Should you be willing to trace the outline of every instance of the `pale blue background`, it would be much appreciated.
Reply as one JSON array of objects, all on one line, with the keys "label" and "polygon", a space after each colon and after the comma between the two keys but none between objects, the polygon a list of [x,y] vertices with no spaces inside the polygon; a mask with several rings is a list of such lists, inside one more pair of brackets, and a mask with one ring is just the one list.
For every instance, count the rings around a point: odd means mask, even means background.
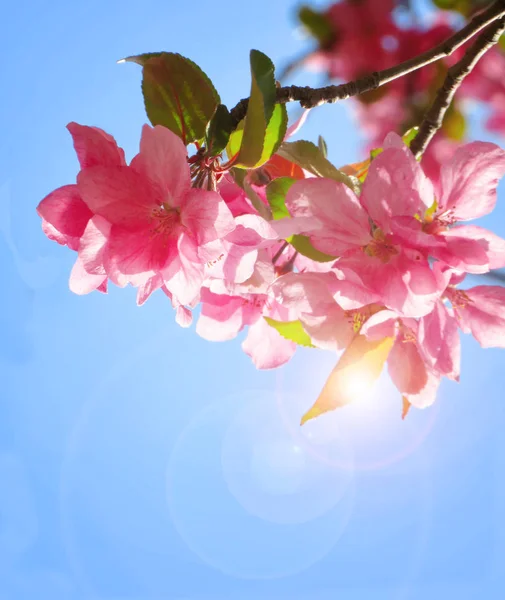
[{"label": "pale blue background", "polygon": [[[276,372],[257,372],[241,351],[240,340],[214,345],[175,325],[173,311],[163,294],[156,294],[143,308],[136,308],[134,290],[112,288],[109,295],[74,296],[66,284],[74,255],[43,237],[35,207],[48,191],[74,181],[78,165],[65,126],[70,120],[101,127],[115,136],[130,158],[136,153],[143,116],[139,68],[115,63],[125,55],[162,49],[180,52],[196,61],[211,77],[226,103],[232,105],[248,91],[248,50],[258,47],[280,63],[304,47],[293,31],[291,0],[211,3],[164,0],[85,2],[22,0],[2,7],[0,23],[1,74],[0,149],[0,272],[2,283],[0,321],[0,599],[172,600],[329,600],[500,599],[505,581],[505,474],[504,351],[480,349],[473,340],[464,339],[462,383],[442,385],[437,406],[400,420],[400,398],[384,376],[370,402],[353,406],[299,429],[295,422],[316,395],[333,363],[332,354],[301,350],[288,366]],[[311,140],[324,133],[336,165],[362,158],[349,103],[314,110],[303,134]],[[505,191],[502,184],[499,209],[483,223],[505,236]]]}]

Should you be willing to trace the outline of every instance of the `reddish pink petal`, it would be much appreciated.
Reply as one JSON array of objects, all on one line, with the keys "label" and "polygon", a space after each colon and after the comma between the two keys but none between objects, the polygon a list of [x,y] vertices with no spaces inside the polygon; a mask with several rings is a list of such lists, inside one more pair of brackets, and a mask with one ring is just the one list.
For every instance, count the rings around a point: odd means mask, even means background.
[{"label": "reddish pink petal", "polygon": [[[59,188],[53,191],[40,202],[37,208],[37,213],[59,233],[66,237],[81,238],[88,222],[93,215],[89,208],[83,201],[76,185],[68,185]],[[65,243],[61,241],[58,243]]]},{"label": "reddish pink petal", "polygon": [[150,229],[133,231],[114,225],[111,229],[107,248],[108,260],[110,266],[126,276],[132,276],[142,274],[152,275],[156,272],[161,270],[177,258],[177,237],[166,237],[162,235],[152,236]]},{"label": "reddish pink petal", "polygon": [[187,151],[181,139],[170,130],[160,125],[153,127],[144,124],[140,145],[140,153],[134,157],[131,163],[131,167],[145,178],[155,183],[161,191],[163,198],[163,202],[167,202],[171,207],[179,207],[185,194],[190,189],[190,179],[189,166],[187,160]]},{"label": "reddish pink petal", "polygon": [[181,219],[182,223],[196,239],[198,245],[202,245],[225,237],[235,229],[235,222],[230,211],[220,196],[215,192],[198,189],[193,189],[185,195],[181,211]]},{"label": "reddish pink petal", "polygon": [[496,188],[499,181],[505,172],[505,151],[494,144],[486,142],[472,142],[457,149],[451,161],[442,167],[441,174],[441,184],[442,192],[437,213],[442,214],[447,212],[457,221],[471,220],[486,215],[492,211],[496,202]]},{"label": "reddish pink petal", "polygon": [[249,327],[248,333],[246,338],[242,344],[242,349],[252,360],[254,365],[259,369],[274,369],[288,362],[296,350],[296,344],[285,339],[261,317],[255,324]]},{"label": "reddish pink petal", "polygon": [[152,211],[160,207],[163,201],[159,188],[144,177],[129,167],[108,167],[96,166],[84,170],[79,173],[77,180],[78,190],[87,206],[95,213],[105,218],[113,225],[120,225],[130,229],[145,228],[152,216]]},{"label": "reddish pink petal", "polygon": [[83,126],[71,121],[66,127],[72,135],[74,147],[77,154],[80,165],[82,169],[99,165],[108,166],[126,166],[124,151],[118,147],[114,138],[99,128]]}]

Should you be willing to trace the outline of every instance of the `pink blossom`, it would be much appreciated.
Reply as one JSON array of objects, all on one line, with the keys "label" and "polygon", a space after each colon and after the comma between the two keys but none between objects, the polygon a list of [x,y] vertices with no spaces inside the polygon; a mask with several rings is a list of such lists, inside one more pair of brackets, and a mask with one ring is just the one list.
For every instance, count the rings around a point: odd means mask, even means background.
[{"label": "pink blossom", "polygon": [[[395,340],[388,357],[388,371],[392,381],[402,395],[412,405],[421,408],[431,405],[435,400],[438,387],[442,376],[459,372],[459,338],[450,338],[454,345],[450,348],[446,347],[440,339],[440,328],[431,322],[423,327],[423,320],[403,319],[392,311],[385,310],[372,315],[365,323],[360,332],[370,340],[377,340],[388,337]],[[447,359],[444,365],[440,357]],[[444,372],[448,368],[450,373]]]},{"label": "pink blossom", "polygon": [[[82,239],[85,235],[90,236],[95,228],[91,223],[95,214],[83,200],[77,185],[73,184],[58,188],[41,201],[37,208],[37,212],[42,218],[42,229],[49,238],[76,251],[80,249]],[[109,135],[100,129],[93,127],[82,126],[76,123],[70,123],[67,127],[72,136],[81,169],[100,165],[112,167],[120,167],[125,165],[124,152]],[[85,254],[77,259],[70,277],[70,287],[75,293],[82,294],[95,290],[107,292],[107,277],[101,261],[100,266],[94,265],[88,271],[88,258]],[[99,225],[109,231],[111,227],[103,221]],[[102,242],[101,249],[98,253],[101,258]]]},{"label": "pink blossom", "polygon": [[245,327],[249,327],[248,334],[242,345],[243,350],[251,357],[256,367],[260,369],[269,369],[278,367],[287,362],[295,352],[296,344],[285,339],[262,318],[266,316],[283,321],[290,320],[288,311],[266,294],[243,294],[239,296],[231,296],[224,294],[215,294],[206,288],[202,288],[201,297],[202,307],[196,330],[201,337],[211,341],[222,341],[232,339]]},{"label": "pink blossom", "polygon": [[[423,199],[412,193],[412,182],[405,181],[402,188],[402,172],[398,170],[396,180],[388,182],[388,190],[393,189],[391,194],[384,196],[378,179],[375,186],[368,183],[371,173],[367,177],[360,201],[348,187],[329,179],[309,179],[295,183],[287,193],[286,204],[291,215],[296,218],[314,218],[320,220],[320,228],[314,231],[307,230],[312,243],[318,250],[340,258],[336,267],[350,270],[358,276],[363,286],[378,295],[382,304],[407,316],[421,316],[431,311],[439,294],[435,279],[428,264],[427,255],[395,243],[388,230],[375,229],[370,224],[370,217],[375,217],[384,228],[389,227],[389,222],[394,213],[404,214],[408,207],[422,203]],[[364,209],[371,206],[372,215]]]},{"label": "pink blossom", "polygon": [[505,152],[494,144],[483,142],[474,142],[458,148],[450,161],[442,166],[439,185],[440,195],[433,215],[428,210],[436,202],[433,186],[406,146],[402,145],[399,137],[392,134],[385,140],[385,150],[372,162],[361,196],[361,201],[374,221],[385,233],[389,233],[404,245],[422,253],[429,252],[434,257],[459,270],[471,273],[485,273],[491,269],[505,265],[505,241],[477,226],[453,226],[456,222],[478,218],[491,212],[496,202],[496,189],[499,179],[505,171]]},{"label": "pink blossom", "polygon": [[224,237],[234,229],[233,217],[218,193],[191,188],[185,147],[177,136],[165,128],[144,126],[139,154],[133,159],[130,166],[94,166],[82,170],[78,177],[78,189],[87,206],[96,214],[107,220],[111,225],[106,251],[107,271],[118,272],[134,284],[143,278],[148,279],[159,272],[167,289],[186,305],[197,295],[204,278],[204,264],[210,257],[219,253],[219,249],[208,245]]},{"label": "pink blossom", "polygon": [[330,77],[348,80],[354,79],[362,75],[383,69],[395,62],[394,57],[390,56],[397,46],[389,47],[387,38],[396,35],[397,29],[392,18],[393,0],[387,0],[379,4],[374,0],[363,0],[357,3],[347,0],[330,5],[325,15],[333,30],[333,39],[323,48],[310,58],[309,65],[318,69],[323,68],[328,71]]},{"label": "pink blossom", "polygon": [[495,347],[505,348],[505,288],[497,286],[479,286],[463,290],[450,286],[446,290],[445,295],[451,303],[459,326],[466,333],[471,333],[484,348]]}]

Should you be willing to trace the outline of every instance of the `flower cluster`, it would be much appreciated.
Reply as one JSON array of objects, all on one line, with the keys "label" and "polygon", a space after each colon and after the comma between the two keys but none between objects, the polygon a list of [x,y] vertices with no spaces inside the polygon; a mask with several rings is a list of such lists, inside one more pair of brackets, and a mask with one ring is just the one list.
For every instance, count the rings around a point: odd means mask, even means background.
[{"label": "flower cluster", "polygon": [[[328,7],[320,16],[327,25],[329,32],[316,50],[307,57],[305,64],[310,69],[325,72],[331,80],[352,81],[370,73],[392,67],[416,56],[443,42],[455,32],[454,22],[445,11],[437,11],[434,19],[429,23],[417,18],[400,25],[395,10],[399,3],[392,0],[378,3],[374,0],[343,0]],[[448,68],[462,57],[465,48],[461,48],[451,56],[399,78],[380,88],[356,97],[355,110],[357,119],[366,136],[368,149],[377,148],[389,131],[405,131],[420,122],[442,84]],[[484,102],[492,111],[485,124],[490,131],[505,135],[505,43],[489,50],[461,85],[461,93],[454,102],[443,124],[425,154],[424,167],[427,174],[434,180],[439,178],[441,164],[450,157],[457,146],[463,141],[466,131],[465,102]],[[449,3],[449,8],[455,8],[454,3]]]},{"label": "flower cluster", "polygon": [[[345,383],[350,374],[358,368],[377,376],[386,360],[391,377],[407,404],[423,408],[433,402],[441,377],[458,380],[460,351],[458,329],[473,335],[483,347],[505,347],[505,288],[490,286],[458,289],[466,274],[482,274],[505,265],[505,241],[479,226],[458,224],[491,213],[496,201],[496,187],[505,170],[505,151],[492,143],[476,142],[460,147],[441,169],[437,191],[401,138],[390,133],[362,179],[317,177],[276,154],[260,171],[247,171],[248,185],[241,188],[229,174],[220,176],[216,191],[200,189],[192,183],[186,147],[178,136],[163,126],[143,126],[139,152],[128,165],[123,150],[103,130],[71,123],[69,128],[81,167],[76,182],[53,191],[37,207],[46,236],[78,253],[70,278],[70,289],[79,294],[107,290],[108,283],[136,286],[140,305],[157,289],[162,289],[172,302],[179,325],[190,326],[193,307],[201,306],[195,331],[205,339],[216,341],[233,339],[244,327],[249,330],[242,346],[258,368],[275,368],[287,362],[300,344],[344,353],[308,418],[352,400]],[[288,172],[292,175],[279,211],[274,216],[264,184]],[[295,238],[311,248],[311,253],[298,253]]]}]

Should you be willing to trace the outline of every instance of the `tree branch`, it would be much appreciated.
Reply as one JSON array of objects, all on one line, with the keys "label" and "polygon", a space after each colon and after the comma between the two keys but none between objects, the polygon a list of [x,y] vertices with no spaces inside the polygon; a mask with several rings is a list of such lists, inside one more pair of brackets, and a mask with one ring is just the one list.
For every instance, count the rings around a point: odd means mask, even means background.
[{"label": "tree branch", "polygon": [[412,142],[410,147],[416,158],[420,157],[433,137],[442,125],[444,117],[454,97],[456,92],[466,76],[471,72],[480,59],[491,47],[497,43],[500,37],[505,30],[505,18],[501,18],[487,28],[478,38],[466,52],[463,58],[449,69],[443,85],[438,92],[434,102],[425,115],[419,129],[418,133]]},{"label": "tree branch", "polygon": [[[336,102],[372,90],[451,54],[470,39],[477,33],[495,21],[505,16],[505,0],[496,0],[490,7],[476,15],[467,25],[443,42],[430,50],[390,68],[377,72],[372,73],[360,79],[339,85],[333,85],[320,88],[293,86],[282,87],[277,90],[277,103],[284,103],[298,101],[305,108],[312,108],[321,104]],[[235,127],[246,116],[249,99],[247,98],[242,100],[230,111]]]}]

